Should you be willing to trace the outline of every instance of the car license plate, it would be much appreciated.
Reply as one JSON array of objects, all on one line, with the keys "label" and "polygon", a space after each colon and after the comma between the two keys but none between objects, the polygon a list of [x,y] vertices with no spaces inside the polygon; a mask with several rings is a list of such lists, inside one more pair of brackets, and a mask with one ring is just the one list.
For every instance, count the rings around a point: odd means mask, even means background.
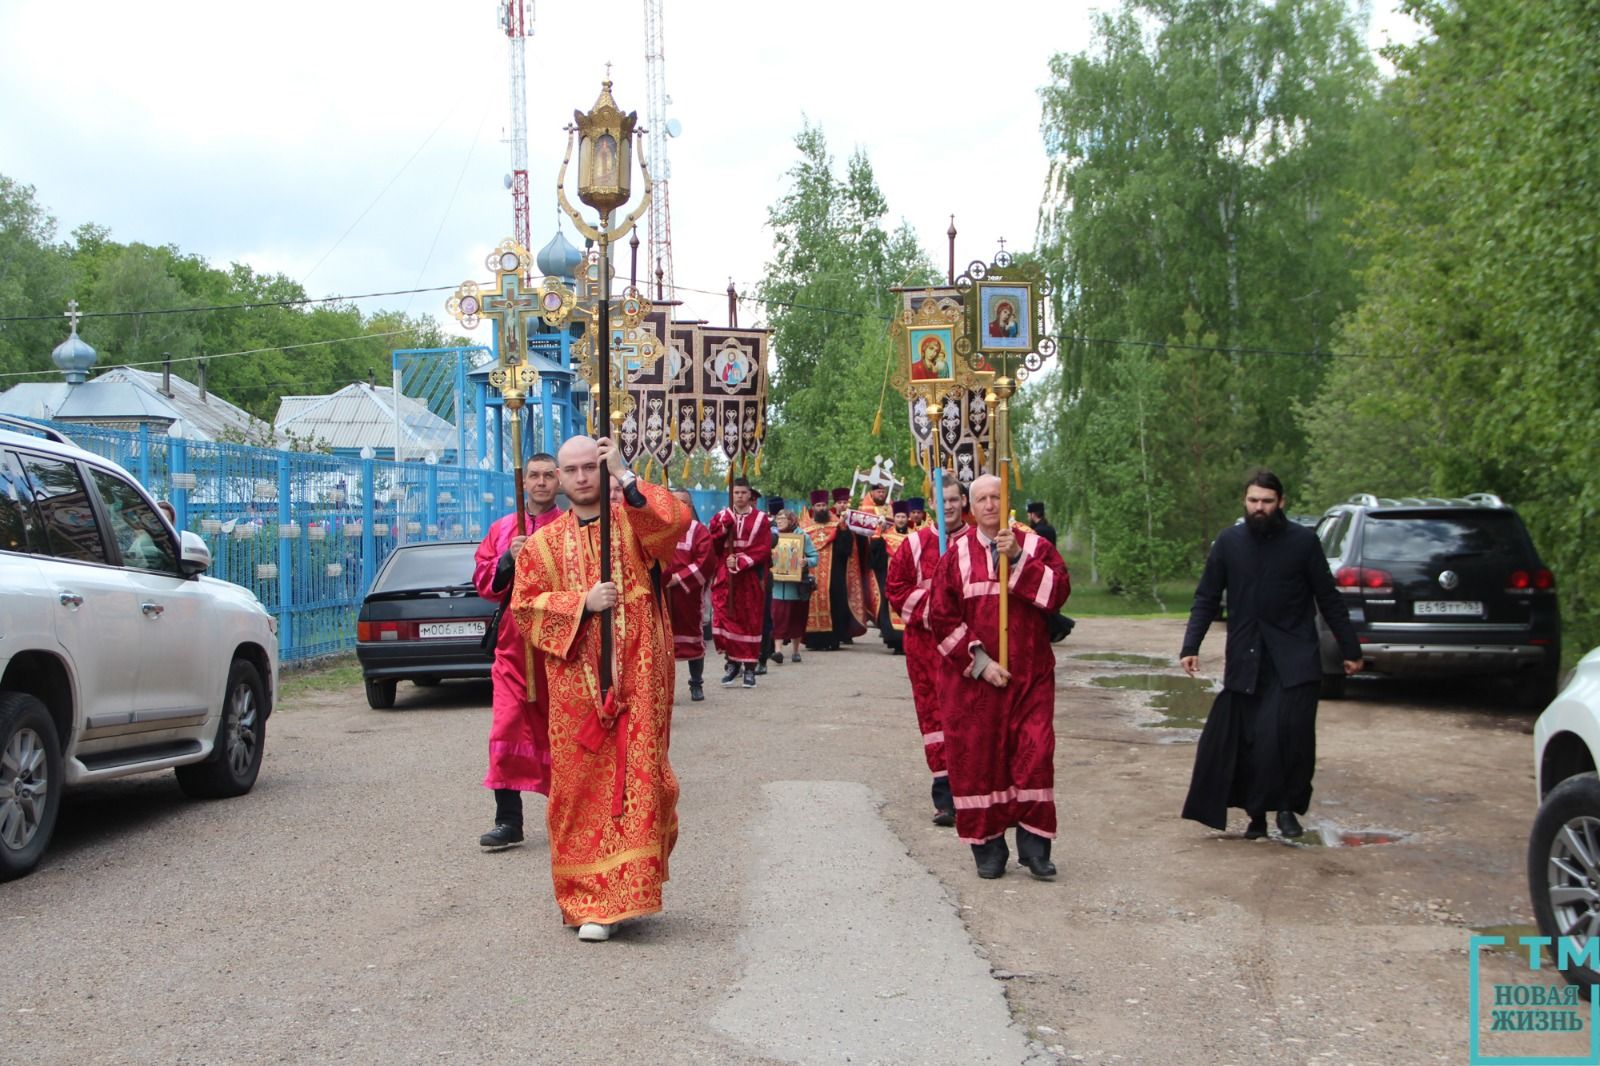
[{"label": "car license plate", "polygon": [[1413,604],[1414,615],[1441,615],[1482,617],[1484,612],[1482,603],[1478,601],[1418,601]]},{"label": "car license plate", "polygon": [[468,622],[443,622],[419,623],[418,634],[421,639],[481,637],[485,634],[485,623],[481,621],[472,621]]}]

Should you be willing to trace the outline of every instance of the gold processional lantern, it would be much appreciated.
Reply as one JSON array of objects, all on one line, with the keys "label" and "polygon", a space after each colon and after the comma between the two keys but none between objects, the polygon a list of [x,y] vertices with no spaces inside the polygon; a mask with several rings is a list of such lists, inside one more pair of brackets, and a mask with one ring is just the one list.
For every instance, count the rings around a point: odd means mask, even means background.
[{"label": "gold processional lantern", "polygon": [[637,119],[637,112],[622,113],[611,94],[612,82],[608,79],[603,82],[601,92],[589,114],[574,110],[574,120],[579,142],[577,194],[582,202],[608,216],[631,198],[632,145]]}]

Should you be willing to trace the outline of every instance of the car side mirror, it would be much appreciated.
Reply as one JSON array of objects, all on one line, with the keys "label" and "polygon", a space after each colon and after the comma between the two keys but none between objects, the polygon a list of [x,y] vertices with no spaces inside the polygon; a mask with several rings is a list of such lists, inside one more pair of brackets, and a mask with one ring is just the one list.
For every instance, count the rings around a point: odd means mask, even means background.
[{"label": "car side mirror", "polygon": [[212,559],[209,549],[204,540],[196,533],[186,530],[180,532],[180,568],[185,577],[192,577],[205,572],[209,569]]}]

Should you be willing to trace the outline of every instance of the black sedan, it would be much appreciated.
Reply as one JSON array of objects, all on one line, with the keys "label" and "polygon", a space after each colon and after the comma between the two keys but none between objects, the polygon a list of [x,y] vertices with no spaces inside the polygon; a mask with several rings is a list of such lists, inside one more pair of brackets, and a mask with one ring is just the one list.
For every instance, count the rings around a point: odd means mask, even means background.
[{"label": "black sedan", "polygon": [[496,605],[478,595],[472,581],[476,541],[411,544],[397,547],[381,567],[357,615],[357,658],[361,664],[369,706],[382,710],[394,706],[398,680],[410,680],[420,686],[432,686],[443,680],[459,678],[488,679],[493,659],[480,646]]}]

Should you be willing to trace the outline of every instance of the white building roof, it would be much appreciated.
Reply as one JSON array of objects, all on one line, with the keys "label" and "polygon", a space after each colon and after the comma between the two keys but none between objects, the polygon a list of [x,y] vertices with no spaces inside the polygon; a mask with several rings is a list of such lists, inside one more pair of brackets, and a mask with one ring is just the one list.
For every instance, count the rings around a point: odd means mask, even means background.
[{"label": "white building roof", "polygon": [[0,395],[0,413],[29,418],[88,423],[122,429],[142,422],[164,432],[176,422],[186,438],[201,440],[226,440],[272,447],[278,443],[272,427],[212,392],[201,398],[197,385],[173,374],[170,378],[171,396],[161,392],[162,374],[127,367],[114,367],[90,380],[75,385],[64,382],[33,382],[18,384]]},{"label": "white building roof", "polygon": [[[335,450],[357,450],[369,446],[377,451],[395,448],[396,420],[394,389],[358,381],[326,396],[283,396],[274,425],[278,433],[320,443]],[[400,458],[415,458],[431,452],[439,456],[455,450],[458,439],[456,428],[413,398],[401,395],[399,399]]]}]

